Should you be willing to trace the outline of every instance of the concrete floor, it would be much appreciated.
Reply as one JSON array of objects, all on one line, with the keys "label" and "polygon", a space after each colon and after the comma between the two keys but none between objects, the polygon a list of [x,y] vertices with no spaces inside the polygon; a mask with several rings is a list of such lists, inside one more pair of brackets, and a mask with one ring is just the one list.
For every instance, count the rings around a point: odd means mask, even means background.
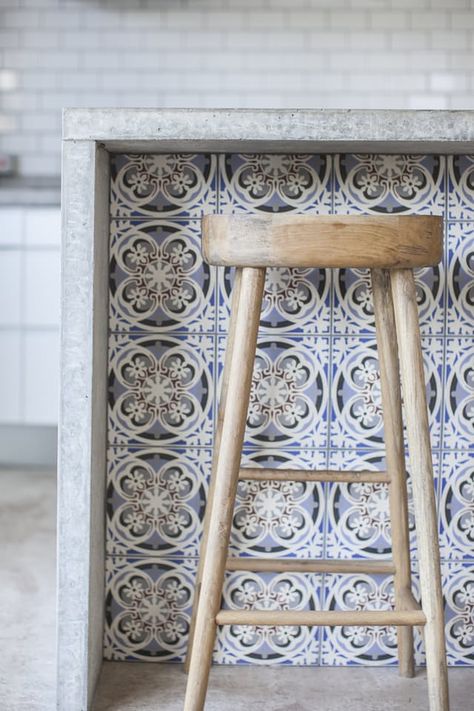
[{"label": "concrete floor", "polygon": [[[2,554],[0,558],[0,711],[53,711],[55,691],[55,531],[55,476],[49,472],[0,471],[0,537]],[[313,711],[341,711],[346,704],[353,711],[427,711],[426,680],[423,670],[413,680],[399,679],[395,669],[339,668],[213,667],[206,711]],[[104,666],[93,711],[181,711],[186,678],[180,665],[169,665],[106,662]],[[451,711],[471,711],[474,707],[474,669],[450,669]]]}]

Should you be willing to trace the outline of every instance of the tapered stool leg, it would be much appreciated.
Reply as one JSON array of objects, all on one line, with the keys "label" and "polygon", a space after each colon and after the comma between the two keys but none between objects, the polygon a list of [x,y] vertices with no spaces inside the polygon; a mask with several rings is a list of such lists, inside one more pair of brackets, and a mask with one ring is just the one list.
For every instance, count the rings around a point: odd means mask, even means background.
[{"label": "tapered stool leg", "polygon": [[190,661],[184,711],[201,711],[204,705],[216,631],[216,617],[220,607],[226,560],[246,422],[264,283],[265,269],[243,268],[242,274],[235,326],[233,347],[230,356],[229,374],[218,456],[215,469],[213,496],[209,503],[210,508],[206,547],[202,572],[202,579],[195,625],[194,638],[199,641],[199,649],[194,645]]},{"label": "tapered stool leg", "polygon": [[234,283],[232,288],[231,313],[227,338],[225,359],[221,383],[221,389],[214,441],[214,447],[209,490],[204,521],[201,549],[196,577],[193,608],[184,670],[188,672],[192,652],[197,611],[202,579],[202,574],[204,563],[204,554],[206,550],[211,506],[215,484],[216,469],[220,447],[223,420],[226,404],[231,358],[233,350],[241,283],[242,269],[236,269]]},{"label": "tapered stool leg", "polygon": [[433,481],[433,472],[423,364],[417,309],[415,284],[412,269],[393,269],[390,274],[399,351],[400,366],[412,478],[413,496],[419,556],[420,582],[423,611],[426,617],[425,640],[430,711],[448,711],[449,706],[442,595],[436,509]]},{"label": "tapered stool leg", "polygon": [[[387,469],[390,476],[389,495],[392,541],[392,554],[395,567],[394,583],[395,609],[400,610],[409,609],[409,604],[412,598],[407,491],[406,472],[404,450],[400,381],[396,332],[390,281],[390,274],[388,270],[372,270],[371,274],[376,328],[377,344],[379,358]],[[399,667],[400,676],[414,677],[413,627],[397,627],[397,636]]]}]

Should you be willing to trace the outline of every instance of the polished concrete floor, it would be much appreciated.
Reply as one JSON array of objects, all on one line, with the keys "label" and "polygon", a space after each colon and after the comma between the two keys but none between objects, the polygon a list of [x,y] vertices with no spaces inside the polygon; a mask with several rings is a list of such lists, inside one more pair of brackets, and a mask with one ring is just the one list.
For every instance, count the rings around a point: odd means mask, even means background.
[{"label": "polished concrete floor", "polygon": [[[0,471],[0,711],[54,711],[55,643],[54,611],[55,607],[55,476],[49,472]],[[353,711],[427,711],[426,681],[424,672],[419,672],[415,680],[399,679],[395,669],[344,669],[252,667],[216,667],[212,670],[206,711],[344,711],[345,707]],[[180,666],[130,663],[105,663],[95,701],[94,711],[181,711],[186,678]],[[474,709],[474,669],[450,669],[451,711],[470,711]]]}]

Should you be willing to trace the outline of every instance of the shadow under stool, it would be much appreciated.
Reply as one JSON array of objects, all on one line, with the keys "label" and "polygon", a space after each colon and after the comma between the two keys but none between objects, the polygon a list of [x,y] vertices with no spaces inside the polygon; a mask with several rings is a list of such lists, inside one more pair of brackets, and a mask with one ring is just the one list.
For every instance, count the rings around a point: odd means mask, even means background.
[{"label": "shadow under stool", "polygon": [[[227,216],[207,215],[202,221],[202,246],[204,259],[211,265],[236,267],[230,322],[216,432],[209,499],[207,507],[187,661],[188,677],[184,711],[201,711],[204,707],[217,625],[281,625],[306,626],[369,625],[396,625],[400,675],[414,676],[413,626],[424,626],[430,711],[448,711],[449,705],[436,510],[423,365],[413,268],[438,265],[442,257],[443,227],[441,216]],[[363,471],[344,472],[241,468],[241,460],[266,269],[270,267],[369,268],[371,272],[384,420],[387,470],[383,472]],[[227,557],[235,498],[239,479],[266,481],[388,482],[392,536],[392,560],[306,560]],[[280,572],[384,573],[394,575],[395,610],[389,611],[323,611],[221,610],[221,600],[225,570],[269,571]],[[421,607],[412,594],[401,393],[403,387],[405,422],[410,458],[416,528],[419,552]]]}]

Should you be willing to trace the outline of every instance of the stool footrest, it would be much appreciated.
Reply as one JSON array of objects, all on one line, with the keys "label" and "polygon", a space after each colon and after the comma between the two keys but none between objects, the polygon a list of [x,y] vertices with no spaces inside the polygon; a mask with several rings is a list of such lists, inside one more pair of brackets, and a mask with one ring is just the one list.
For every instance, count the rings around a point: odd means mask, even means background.
[{"label": "stool footrest", "polygon": [[333,482],[350,483],[354,482],[367,483],[387,483],[391,480],[387,471],[371,471],[367,470],[357,471],[317,470],[279,469],[242,467],[239,471],[239,480],[268,481],[327,482]]},{"label": "stool footrest", "polygon": [[395,567],[392,560],[372,560],[358,559],[338,560],[316,559],[287,559],[251,558],[231,557],[226,560],[226,569],[230,571],[271,572],[334,573],[356,573],[379,574],[395,574]]},{"label": "stool footrest", "polygon": [[343,626],[347,625],[368,626],[418,626],[426,624],[426,618],[423,612],[419,610],[396,611],[392,610],[382,611],[286,611],[261,610],[221,610],[216,617],[216,625],[251,625],[284,626],[288,625],[297,626]]}]

